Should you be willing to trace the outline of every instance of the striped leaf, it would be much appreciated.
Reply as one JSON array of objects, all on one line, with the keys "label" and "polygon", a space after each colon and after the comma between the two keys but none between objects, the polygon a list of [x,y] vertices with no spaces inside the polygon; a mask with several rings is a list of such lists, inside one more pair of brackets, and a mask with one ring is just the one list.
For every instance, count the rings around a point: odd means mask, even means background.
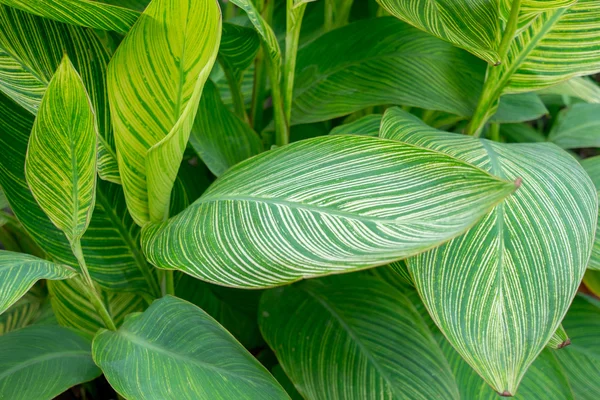
[{"label": "striped leaf", "polygon": [[[91,30],[64,24],[29,14],[0,4],[0,91],[4,91],[12,99],[32,113],[36,113],[43,94],[51,78],[58,67],[65,52],[74,64],[76,69],[81,75],[95,110],[98,124],[99,157],[98,170],[100,177],[116,183],[120,182],[116,165],[116,154],[113,134],[108,111],[106,84],[106,69],[111,53]],[[54,40],[46,40],[49,36]]]},{"label": "striped leaf", "polygon": [[565,149],[596,147],[600,147],[600,104],[593,104],[579,103],[561,111],[556,122],[555,122],[549,135],[548,140]]},{"label": "striped leaf", "polygon": [[27,292],[38,280],[43,279],[58,280],[70,278],[76,275],[75,270],[66,266],[53,263],[30,255],[2,250],[0,250],[0,314],[5,312],[10,306],[27,293]]},{"label": "striped leaf", "polygon": [[222,28],[223,28],[218,57],[221,65],[231,73],[233,78],[239,82],[242,77],[242,73],[253,63],[260,46],[260,39],[255,30],[245,27],[228,23],[223,23]]},{"label": "striped leaf", "polygon": [[95,203],[96,171],[96,146],[97,128],[92,107],[82,80],[66,55],[49,84],[43,98],[29,138],[25,167],[26,179],[33,195],[42,209],[59,229],[64,232],[72,246],[79,242],[89,224]]},{"label": "striped leaf", "polygon": [[563,323],[572,340],[572,345],[555,353],[557,358],[569,380],[576,400],[596,400],[600,395],[600,359],[600,347],[598,339],[598,332],[600,332],[600,300],[579,294],[575,299]]},{"label": "striped leaf", "polygon": [[333,135],[361,135],[377,137],[379,134],[379,130],[381,122],[382,116],[381,114],[373,114],[369,115],[347,124],[341,125],[331,130],[330,134]]},{"label": "striped leaf", "polygon": [[208,81],[205,86],[203,95],[200,101],[199,109],[190,134],[190,142],[202,160],[215,176],[219,176],[235,164],[259,153],[263,150],[262,142],[258,134],[246,123],[226,107],[221,100],[218,90],[212,82]]},{"label": "striped leaf", "polygon": [[553,144],[503,144],[435,130],[400,109],[390,109],[384,116],[381,133],[382,137],[447,153],[506,179],[522,181],[522,187],[465,234],[433,250],[407,260],[416,287],[436,324],[463,358],[499,393],[513,394],[527,369],[551,338],[566,312],[583,276],[590,254],[596,226],[598,201],[596,192],[590,179],[574,158]]},{"label": "striped leaf", "polygon": [[548,341],[547,347],[553,349],[560,349],[568,346],[571,342],[569,336],[561,324],[553,335],[549,342]]},{"label": "striped leaf", "polygon": [[0,336],[11,331],[23,328],[29,325],[41,316],[43,299],[35,295],[27,293],[0,315]]},{"label": "striped leaf", "polygon": [[497,0],[471,0],[467,1],[439,0],[378,0],[379,4],[392,15],[407,22],[416,27],[466,50],[481,58],[491,64],[498,64],[500,60],[497,50],[499,31],[499,9]]},{"label": "striped leaf", "polygon": [[153,0],[119,46],[109,65],[108,74],[108,92],[118,154],[119,168],[129,210],[135,222],[141,226],[150,220],[161,221],[167,216],[170,196],[189,136],[204,84],[216,58],[221,31],[221,18],[218,3],[214,0]]},{"label": "striped leaf", "polygon": [[[83,335],[91,339],[105,325],[86,295],[84,283],[78,278],[48,282],[48,288],[52,307],[58,323],[63,326],[75,329]],[[139,294],[129,293],[110,292],[105,294],[104,299],[105,306],[117,326],[123,323],[125,317],[132,312],[143,311],[146,304],[143,298]]]},{"label": "striped leaf", "polygon": [[363,136],[341,136],[333,135],[302,141],[264,153],[233,167],[206,191],[203,196],[181,214],[165,223],[146,226],[143,231],[142,244],[149,261],[160,268],[177,269],[203,280],[227,286],[250,288],[270,287],[325,274],[346,272],[380,265],[424,251],[464,232],[493,207],[516,189],[514,184],[501,180],[454,158],[414,146]]},{"label": "striped leaf", "polygon": [[[82,249],[92,277],[105,289],[134,291],[139,290],[159,295],[159,290],[139,246],[139,229],[128,213],[121,186],[99,180],[96,192],[96,204],[90,225],[82,239]],[[33,124],[33,116],[0,93],[0,148],[4,149],[6,156],[0,158],[0,182],[15,214],[36,243],[57,263],[76,266],[77,262],[71,252],[70,246],[64,234],[51,222],[33,197],[25,180],[25,158],[29,137]]]},{"label": "striped leaf", "polygon": [[89,381],[99,376],[101,372],[92,360],[90,341],[83,338],[71,330],[57,326],[32,326],[0,336],[0,398],[14,400],[49,400],[75,385]]},{"label": "striped leaf", "polygon": [[[581,163],[582,167],[584,168],[593,182],[600,197],[600,156],[596,156],[583,160]],[[591,256],[589,261],[588,268],[595,270],[600,270],[600,234],[597,229]],[[598,217],[598,221],[600,222],[600,208],[599,210]],[[598,224],[600,227],[600,223]]]},{"label": "striped leaf", "polygon": [[[125,398],[162,400],[167,398],[186,399],[233,399],[240,398],[285,399],[289,398],[283,389],[261,364],[249,353],[223,328],[212,318],[199,308],[187,302],[171,296],[167,296],[156,301],[143,313],[129,316],[121,328],[115,332],[103,330],[95,338],[92,345],[94,360],[101,368],[112,387]],[[156,375],[157,370],[168,371],[167,375]]]},{"label": "striped leaf", "polygon": [[277,356],[279,362],[298,390],[307,399],[459,399],[458,391],[449,367],[428,328],[408,299],[399,291],[378,279],[362,275],[353,274],[310,281],[268,291],[262,297],[258,322],[264,337]]},{"label": "striped leaf", "polygon": [[121,33],[126,33],[131,27],[139,15],[139,13],[126,8],[114,6],[100,2],[85,0],[0,0],[0,3],[43,17],[70,24],[79,25],[104,30],[115,31]]}]

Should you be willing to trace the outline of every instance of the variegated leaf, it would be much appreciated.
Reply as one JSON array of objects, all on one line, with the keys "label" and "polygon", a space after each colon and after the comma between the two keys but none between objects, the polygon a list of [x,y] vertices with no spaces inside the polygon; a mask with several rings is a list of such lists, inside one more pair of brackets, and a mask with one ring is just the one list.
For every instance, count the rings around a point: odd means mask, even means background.
[{"label": "variegated leaf", "polygon": [[555,349],[560,349],[568,346],[571,342],[569,336],[561,324],[553,335],[547,345],[548,348]]},{"label": "variegated leaf", "polygon": [[595,82],[591,79],[583,77],[575,77],[564,82],[538,91],[537,93],[543,96],[546,95],[553,95],[568,96],[578,98],[590,103],[600,103],[600,85]]},{"label": "variegated leaf", "polygon": [[387,111],[382,122],[381,137],[420,146],[452,155],[507,179],[522,182],[521,188],[465,234],[433,250],[407,260],[416,287],[435,322],[461,356],[499,393],[514,394],[525,372],[554,334],[566,312],[583,276],[591,251],[596,225],[598,201],[596,192],[590,179],[574,158],[553,144],[502,144],[435,130],[414,117],[396,108]]},{"label": "variegated leaf", "polygon": [[352,271],[384,264],[424,251],[462,233],[516,189],[514,183],[498,179],[464,162],[423,148],[370,137],[331,135],[298,142],[258,155],[233,167],[208,189],[201,198],[179,215],[166,223],[144,226],[142,244],[149,261],[160,268],[179,269],[200,279],[227,286],[254,288],[275,286],[314,276]]},{"label": "variegated leaf", "polygon": [[109,65],[108,74],[108,88],[112,121],[115,131],[119,168],[129,210],[135,222],[142,226],[149,221],[161,221],[167,217],[171,193],[189,136],[204,84],[216,58],[221,34],[221,18],[219,6],[216,0],[153,0],[119,46]]}]

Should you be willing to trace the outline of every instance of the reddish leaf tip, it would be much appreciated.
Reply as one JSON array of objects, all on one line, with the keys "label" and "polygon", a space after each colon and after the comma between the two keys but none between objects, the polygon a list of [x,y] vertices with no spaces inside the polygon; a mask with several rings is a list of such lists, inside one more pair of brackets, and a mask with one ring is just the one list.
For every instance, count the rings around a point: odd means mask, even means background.
[{"label": "reddish leaf tip", "polygon": [[505,392],[499,393],[500,396],[505,397],[512,397],[513,395],[509,392],[507,390],[503,391]]},{"label": "reddish leaf tip", "polygon": [[570,345],[571,343],[570,337],[569,339],[568,337],[565,341],[558,345],[558,349],[561,349]]},{"label": "reddish leaf tip", "polygon": [[514,182],[515,185],[517,189],[521,187],[523,181],[521,177],[517,178]]}]

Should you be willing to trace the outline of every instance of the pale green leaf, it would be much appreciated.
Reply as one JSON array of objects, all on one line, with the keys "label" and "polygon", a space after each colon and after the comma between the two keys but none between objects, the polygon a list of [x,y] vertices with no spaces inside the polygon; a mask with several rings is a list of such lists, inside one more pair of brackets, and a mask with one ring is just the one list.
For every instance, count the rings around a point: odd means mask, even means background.
[{"label": "pale green leaf", "polygon": [[53,263],[30,255],[2,250],[0,250],[0,314],[4,312],[14,303],[25,294],[38,280],[43,279],[58,280],[70,278],[76,275],[75,270],[66,266]]},{"label": "pale green leaf", "polygon": [[160,268],[179,269],[200,279],[228,286],[251,288],[270,287],[325,274],[348,272],[384,264],[424,251],[464,232],[516,188],[513,183],[501,180],[452,157],[418,147],[370,137],[330,135],[298,142],[258,155],[233,167],[208,189],[201,198],[176,217],[162,224],[153,224],[143,228],[142,246],[149,261]]},{"label": "pale green leaf", "polygon": [[29,140],[25,166],[26,179],[34,197],[53,223],[64,233],[71,244],[77,243],[89,225],[95,202],[96,170],[96,148],[97,128],[93,109],[81,78],[66,55],[50,82],[40,105]]},{"label": "pale green leaf", "polygon": [[371,114],[373,115],[368,115],[350,123],[344,124],[337,127],[331,130],[330,135],[360,135],[371,136],[375,137],[378,136],[381,122],[382,114]]},{"label": "pale green leaf", "polygon": [[43,17],[66,23],[104,30],[110,30],[125,34],[131,27],[140,14],[130,9],[110,5],[95,1],[85,0],[0,0],[0,3]]},{"label": "pale green leaf", "polygon": [[43,95],[46,89],[47,83],[42,82],[32,74],[24,69],[22,65],[18,63],[16,59],[7,54],[4,50],[0,49],[0,89],[10,97],[16,101],[22,106],[32,113],[36,113]]},{"label": "pale green leaf", "polygon": [[92,359],[90,342],[69,329],[57,326],[32,326],[0,336],[0,398],[14,400],[49,400],[75,385],[92,380],[100,375],[100,371]]},{"label": "pale green leaf", "polygon": [[[599,194],[600,194],[600,156],[596,156],[583,160],[581,163],[582,167],[585,169],[589,176],[592,180]],[[600,270],[600,234],[597,229],[591,256],[589,261],[588,268],[595,270]],[[599,208],[598,219],[599,225],[600,227],[600,210]]]},{"label": "pale green leaf", "polygon": [[595,296],[600,298],[600,272],[588,269],[584,276],[583,282],[588,290]]},{"label": "pale green leaf", "polygon": [[[86,337],[93,338],[97,331],[105,326],[102,320],[86,295],[87,291],[84,283],[78,278],[48,282],[48,287],[52,308],[59,324],[76,330]],[[142,296],[135,293],[124,293],[110,292],[105,294],[103,300],[106,308],[117,326],[121,324],[126,316],[131,313],[142,311],[146,304]]]},{"label": "pale green leaf", "polygon": [[416,27],[442,39],[450,42],[457,46],[467,50],[491,64],[498,64],[500,60],[497,50],[497,46],[499,34],[499,9],[497,0],[471,0],[467,1],[445,0],[378,0],[382,7],[394,16],[407,22]]},{"label": "pale green leaf", "polygon": [[552,349],[560,349],[568,346],[571,342],[569,336],[561,324],[546,346]]},{"label": "pale green leaf", "polygon": [[600,147],[600,104],[594,104],[578,103],[569,108],[562,110],[553,126],[548,138],[548,140],[566,149],[596,147]]},{"label": "pale green leaf", "polygon": [[226,107],[221,100],[218,90],[211,81],[207,81],[200,103],[195,121],[190,134],[190,142],[202,160],[215,176],[219,176],[235,164],[259,153],[264,149],[260,138],[256,132],[246,123]]},{"label": "pale green leaf", "polygon": [[168,211],[170,196],[189,136],[204,84],[216,59],[221,32],[221,18],[219,6],[216,0],[153,0],[119,46],[109,65],[108,72],[108,92],[118,154],[119,168],[129,210],[136,223],[142,225],[151,220],[160,221],[164,219]]},{"label": "pale green leaf", "polygon": [[553,144],[505,144],[434,130],[414,117],[398,109],[390,109],[384,116],[381,133],[382,137],[447,153],[478,166],[505,179],[522,181],[521,188],[487,215],[465,234],[433,250],[407,260],[416,287],[435,322],[457,351],[497,392],[514,394],[525,372],[550,339],[559,325],[582,279],[590,254],[595,231],[598,208],[597,194],[590,179],[574,158]]},{"label": "pale green leaf", "polygon": [[577,400],[594,400],[600,397],[600,360],[600,342],[597,337],[600,330],[600,301],[587,296],[579,295],[575,299],[563,323],[570,336],[572,341],[571,345],[555,353],[557,358],[569,380],[574,393]]},{"label": "pale green leaf", "polygon": [[354,399],[358,400],[377,399],[459,399],[458,391],[449,367],[429,330],[408,299],[399,291],[378,279],[360,274],[354,274],[309,281],[265,292],[261,301],[259,322],[263,335],[299,392],[307,399]]},{"label": "pale green leaf", "polygon": [[504,124],[509,123],[516,123],[526,121],[536,120],[549,113],[549,112],[537,94],[533,93],[523,93],[519,94],[507,95],[502,97],[497,110],[495,114],[490,118],[490,122],[500,123]]},{"label": "pale green leaf", "polygon": [[592,80],[584,77],[575,77],[557,85],[543,89],[537,92],[540,95],[557,95],[575,97],[590,103],[600,103],[600,86]]},{"label": "pale green leaf", "polygon": [[[162,400],[167,398],[184,399],[239,399],[244,398],[277,399],[288,399],[287,394],[265,368],[210,316],[194,305],[170,295],[156,301],[143,313],[129,316],[121,328],[114,332],[103,330],[93,340],[93,356],[113,388],[125,398]],[[168,373],[156,375],[156,367]]]}]

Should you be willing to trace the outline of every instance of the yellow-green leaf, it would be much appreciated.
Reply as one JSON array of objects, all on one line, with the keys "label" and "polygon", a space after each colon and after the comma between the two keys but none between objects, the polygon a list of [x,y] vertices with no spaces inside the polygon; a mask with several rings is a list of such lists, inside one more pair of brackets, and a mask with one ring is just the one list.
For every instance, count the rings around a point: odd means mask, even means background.
[{"label": "yellow-green leaf", "polygon": [[121,43],[109,65],[108,78],[108,88],[112,121],[115,131],[119,168],[129,210],[136,223],[142,225],[151,220],[160,221],[166,218],[171,192],[196,113],[204,84],[216,58],[221,34],[221,16],[217,0],[153,0]]},{"label": "yellow-green leaf", "polygon": [[43,98],[30,136],[25,168],[27,181],[32,192],[38,203],[55,225],[64,232],[71,244],[77,242],[88,227],[95,202],[96,170],[96,148],[97,128],[93,109],[81,78],[66,55],[49,84]]}]

